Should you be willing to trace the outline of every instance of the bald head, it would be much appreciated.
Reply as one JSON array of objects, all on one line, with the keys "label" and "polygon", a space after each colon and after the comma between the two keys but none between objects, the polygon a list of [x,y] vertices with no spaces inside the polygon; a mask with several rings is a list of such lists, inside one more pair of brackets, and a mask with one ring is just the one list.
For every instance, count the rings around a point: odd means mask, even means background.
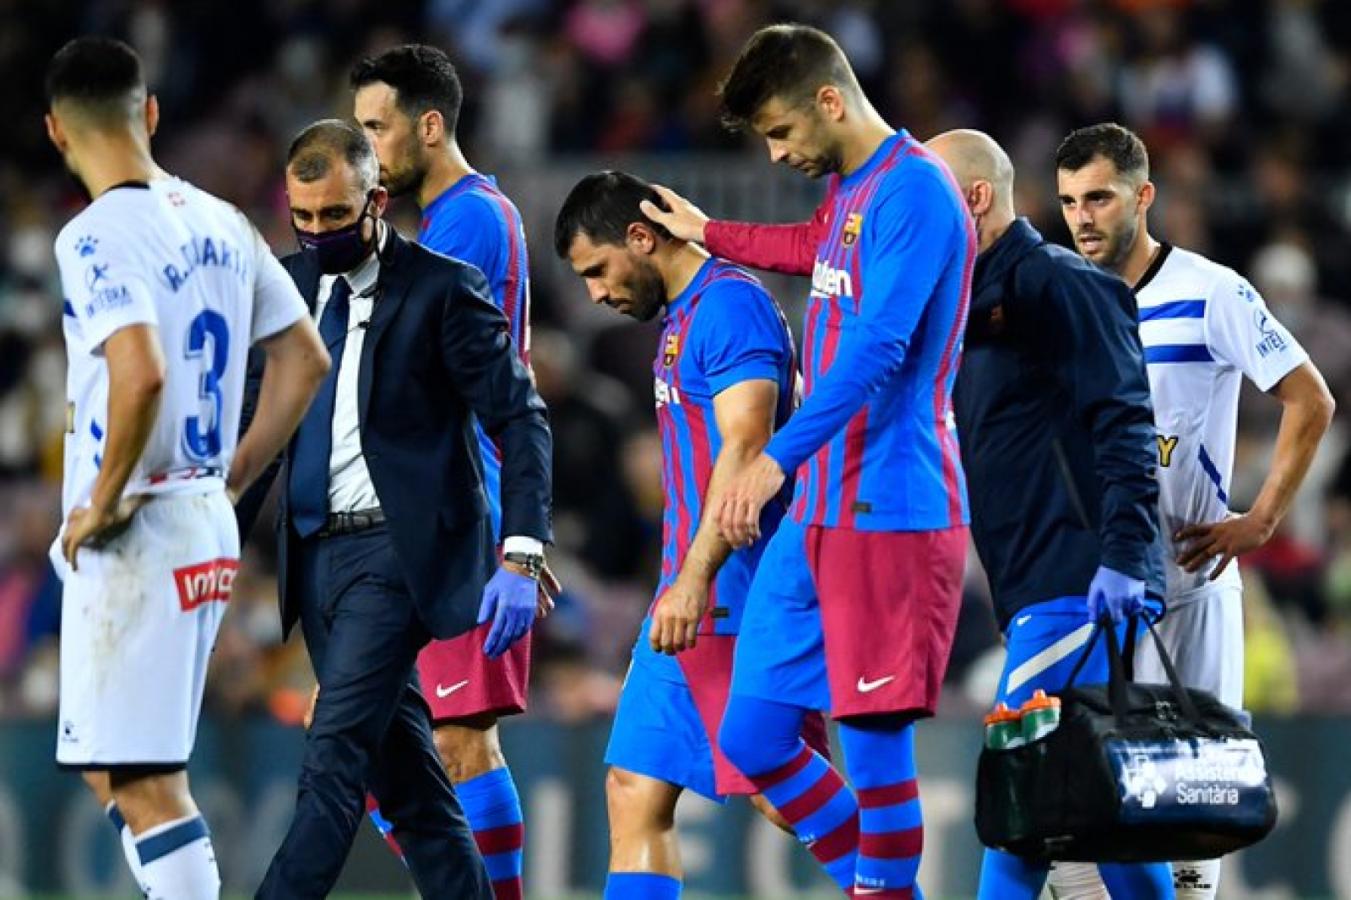
[{"label": "bald head", "polygon": [[960,129],[946,132],[929,140],[926,145],[944,160],[953,173],[977,225],[978,236],[982,250],[999,237],[1015,217],[1013,202],[1014,168],[1002,147],[987,134],[976,130]]},{"label": "bald head", "polygon": [[963,191],[969,191],[975,181],[987,181],[993,186],[998,202],[1012,203],[1014,170],[1008,155],[999,144],[986,134],[977,130],[959,129],[941,134],[927,142],[928,146],[944,160],[952,171]]}]

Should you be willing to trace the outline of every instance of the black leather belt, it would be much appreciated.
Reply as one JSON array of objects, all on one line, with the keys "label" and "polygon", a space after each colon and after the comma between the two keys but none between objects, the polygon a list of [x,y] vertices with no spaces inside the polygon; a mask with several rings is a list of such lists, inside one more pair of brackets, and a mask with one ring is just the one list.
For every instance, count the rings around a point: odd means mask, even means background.
[{"label": "black leather belt", "polygon": [[362,531],[385,523],[385,515],[380,507],[344,512],[329,513],[324,526],[318,533],[319,537],[337,536]]}]

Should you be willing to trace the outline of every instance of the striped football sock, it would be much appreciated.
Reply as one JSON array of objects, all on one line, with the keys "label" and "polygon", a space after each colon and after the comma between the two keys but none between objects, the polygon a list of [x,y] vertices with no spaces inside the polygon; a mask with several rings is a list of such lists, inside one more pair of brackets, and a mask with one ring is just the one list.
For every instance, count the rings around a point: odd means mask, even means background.
[{"label": "striped football sock", "polygon": [[523,860],[524,826],[519,796],[509,769],[504,766],[456,785],[455,789],[486,865],[496,900],[523,900]]}]

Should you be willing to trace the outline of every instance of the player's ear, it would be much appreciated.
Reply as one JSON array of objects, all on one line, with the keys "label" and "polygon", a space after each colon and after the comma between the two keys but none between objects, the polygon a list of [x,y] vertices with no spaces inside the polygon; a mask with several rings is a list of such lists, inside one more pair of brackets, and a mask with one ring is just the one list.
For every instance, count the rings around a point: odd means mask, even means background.
[{"label": "player's ear", "polygon": [[54,112],[49,112],[44,115],[44,121],[49,139],[58,151],[64,155],[66,150],[67,140],[64,129],[60,120]]},{"label": "player's ear", "polygon": [[824,85],[818,89],[815,100],[817,107],[826,119],[833,122],[838,122],[843,119],[845,111],[845,102],[843,93],[836,85]]},{"label": "player's ear", "polygon": [[147,131],[148,136],[153,136],[157,129],[160,113],[157,96],[153,94],[149,94],[146,99],[144,112]]},{"label": "player's ear", "polygon": [[626,244],[632,251],[641,255],[651,255],[657,247],[657,237],[652,228],[644,222],[634,222],[629,224],[626,233]]},{"label": "player's ear", "polygon": [[424,113],[419,117],[416,130],[419,138],[424,146],[431,146],[445,142],[444,119],[439,111],[433,109]]},{"label": "player's ear", "polygon": [[1138,208],[1140,212],[1148,211],[1154,201],[1156,194],[1156,188],[1152,181],[1145,180],[1138,189],[1137,194],[1137,198]]}]

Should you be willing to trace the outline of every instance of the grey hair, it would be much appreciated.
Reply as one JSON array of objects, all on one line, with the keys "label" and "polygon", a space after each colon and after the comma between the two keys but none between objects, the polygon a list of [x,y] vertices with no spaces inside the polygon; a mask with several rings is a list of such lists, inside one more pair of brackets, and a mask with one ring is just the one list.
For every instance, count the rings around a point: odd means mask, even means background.
[{"label": "grey hair", "polygon": [[289,147],[286,166],[300,182],[309,183],[325,177],[338,159],[345,160],[356,174],[363,191],[373,190],[378,184],[379,166],[374,149],[362,130],[340,119],[324,119],[309,125],[298,134]]}]

